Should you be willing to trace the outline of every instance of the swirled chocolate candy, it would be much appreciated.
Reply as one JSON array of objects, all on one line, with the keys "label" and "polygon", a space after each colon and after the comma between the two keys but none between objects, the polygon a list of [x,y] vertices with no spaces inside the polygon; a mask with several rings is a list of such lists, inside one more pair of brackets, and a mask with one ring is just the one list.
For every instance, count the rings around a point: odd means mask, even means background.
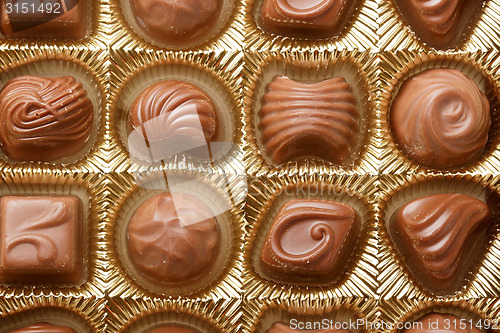
[{"label": "swirled chocolate candy", "polygon": [[72,196],[2,196],[0,200],[0,269],[0,281],[4,283],[47,284],[65,285],[65,284],[78,284],[82,279],[84,261],[82,232],[83,222],[83,205],[79,198]]},{"label": "swirled chocolate candy", "polygon": [[357,141],[359,116],[356,105],[356,99],[352,91],[352,86],[341,77],[336,77],[316,83],[308,83],[298,82],[282,76],[277,76],[267,85],[265,94],[262,98],[259,114],[260,120],[259,126],[262,144],[266,153],[273,163],[279,164],[295,160],[309,158],[317,158],[341,165],[351,158]]},{"label": "swirled chocolate candy", "polygon": [[333,281],[343,272],[356,242],[360,226],[358,216],[351,206],[333,201],[305,199],[293,199],[284,203],[275,217],[267,234],[260,256],[260,265],[263,272],[270,277],[285,282],[310,282],[317,283]]},{"label": "swirled chocolate candy", "polygon": [[430,46],[440,49],[444,49],[457,46],[463,38],[465,33],[479,13],[483,0],[394,0],[396,5],[404,18],[418,37],[424,42]]},{"label": "swirled chocolate candy", "polygon": [[166,325],[168,326],[164,326],[158,327],[147,332],[150,333],[199,333],[199,331],[187,327],[175,325]]},{"label": "swirled chocolate candy", "polygon": [[321,38],[331,37],[338,33],[345,23],[353,7],[354,1],[340,0],[263,0],[262,6],[260,12],[260,18],[263,29],[271,33],[291,36]]},{"label": "swirled chocolate candy", "polygon": [[422,197],[411,201],[400,208],[392,215],[390,223],[391,236],[397,249],[413,276],[423,287],[437,294],[453,292],[460,288],[486,246],[486,236],[491,224],[491,210],[485,203],[477,199],[461,194],[444,193]]},{"label": "swirled chocolate candy", "polygon": [[66,76],[62,77],[48,78],[33,76],[22,76],[10,80],[0,92],[0,141],[2,149],[7,157],[16,161],[54,161],[78,153],[86,144],[90,138],[93,121],[93,105],[81,83],[75,81],[73,77]]},{"label": "swirled chocolate candy", "polygon": [[416,321],[415,328],[406,329],[402,330],[402,333],[429,333],[438,332],[463,333],[481,333],[481,331],[468,320],[463,319],[451,314],[439,313],[429,313],[424,316]]},{"label": "swirled chocolate candy", "polygon": [[29,39],[36,38],[77,39],[81,39],[86,36],[88,28],[88,19],[89,5],[88,0],[4,0],[0,5],[1,10],[0,23],[0,29],[3,35],[8,38],[25,38]]},{"label": "swirled chocolate candy", "polygon": [[180,0],[130,0],[133,14],[138,25],[148,36],[157,41],[164,43],[178,46],[183,44],[194,43],[205,40],[213,30],[214,25],[218,18],[222,8],[223,0],[192,0],[188,1]]},{"label": "swirled chocolate candy", "polygon": [[130,125],[133,129],[138,130],[140,135],[148,141],[149,147],[156,156],[162,157],[178,153],[188,152],[199,147],[205,147],[216,138],[218,126],[216,107],[208,95],[201,89],[195,85],[184,81],[169,80],[156,83],[144,90],[135,100],[130,109],[129,118]]},{"label": "swirled chocolate candy", "polygon": [[145,201],[134,213],[127,228],[128,253],[132,263],[138,273],[143,277],[155,283],[163,285],[170,285],[175,284],[186,285],[209,273],[215,262],[219,253],[221,233],[219,226],[212,212],[203,202],[192,196],[180,193],[160,193]]},{"label": "swirled chocolate candy", "polygon": [[390,118],[392,133],[397,144],[404,154],[416,163],[432,168],[443,169],[462,166],[472,162],[483,154],[488,138],[488,133],[491,125],[490,108],[487,97],[480,91],[476,83],[459,71],[452,69],[431,69],[415,75],[404,82],[392,104]]},{"label": "swirled chocolate candy", "polygon": [[317,330],[313,329],[309,329],[305,330],[293,328],[283,323],[274,323],[271,328],[267,329],[265,333],[298,333],[296,332],[303,333],[349,333],[349,331],[340,329],[321,329]]},{"label": "swirled chocolate candy", "polygon": [[8,332],[11,333],[76,333],[74,330],[68,327],[62,326],[58,326],[46,323],[37,323],[39,324],[35,324],[22,328],[16,329],[12,331]]}]

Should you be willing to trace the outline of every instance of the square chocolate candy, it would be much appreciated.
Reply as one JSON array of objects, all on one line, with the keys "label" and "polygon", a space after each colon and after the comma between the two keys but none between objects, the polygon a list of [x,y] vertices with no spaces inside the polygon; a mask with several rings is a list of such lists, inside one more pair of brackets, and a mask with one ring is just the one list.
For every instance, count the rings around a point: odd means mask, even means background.
[{"label": "square chocolate candy", "polygon": [[84,262],[82,229],[83,221],[83,205],[81,200],[74,196],[2,196],[0,200],[0,281],[7,284],[14,284],[21,283],[33,285],[59,285],[78,284],[82,279]]}]

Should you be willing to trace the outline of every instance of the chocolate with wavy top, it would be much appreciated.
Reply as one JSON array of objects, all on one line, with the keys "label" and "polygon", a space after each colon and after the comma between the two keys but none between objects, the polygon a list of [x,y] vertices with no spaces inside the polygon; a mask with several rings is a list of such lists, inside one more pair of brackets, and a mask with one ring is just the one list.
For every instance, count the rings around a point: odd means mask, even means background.
[{"label": "chocolate with wavy top", "polygon": [[3,88],[0,93],[0,141],[3,150],[7,157],[16,161],[52,161],[64,158],[77,153],[86,145],[91,135],[93,120],[93,105],[81,83],[69,76],[49,78],[34,76],[21,76],[10,80]]},{"label": "chocolate with wavy top", "polygon": [[30,325],[25,327],[9,331],[9,333],[76,333],[74,330],[68,327],[62,326],[58,326],[47,323],[38,323],[36,324]]},{"label": "chocolate with wavy top", "polygon": [[316,83],[308,83],[300,82],[281,76],[277,76],[267,85],[265,93],[262,98],[261,108],[259,112],[260,122],[258,126],[261,131],[261,141],[267,155],[273,163],[278,164],[300,159],[315,158],[338,164],[343,164],[351,158],[357,142],[359,117],[356,105],[356,99],[350,84],[342,77],[336,77]]},{"label": "chocolate with wavy top", "polygon": [[390,120],[393,137],[403,153],[416,163],[432,168],[441,169],[463,166],[472,162],[482,155],[488,140],[488,135],[491,123],[490,106],[487,98],[474,81],[458,70],[450,69],[430,69],[413,76],[404,82],[393,102],[391,107]]},{"label": "chocolate with wavy top", "polygon": [[422,197],[412,200],[400,208],[392,215],[390,228],[393,241],[414,278],[425,288],[437,294],[454,292],[462,286],[466,277],[477,262],[478,257],[485,248],[486,234],[490,227],[492,213],[487,204],[478,199],[461,194],[446,193]]}]

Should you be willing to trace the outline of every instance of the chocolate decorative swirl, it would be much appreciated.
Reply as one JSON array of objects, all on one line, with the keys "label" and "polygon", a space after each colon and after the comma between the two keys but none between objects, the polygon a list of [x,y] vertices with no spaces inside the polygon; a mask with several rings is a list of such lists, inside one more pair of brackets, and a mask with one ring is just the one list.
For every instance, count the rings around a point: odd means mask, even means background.
[{"label": "chocolate decorative swirl", "polygon": [[188,1],[172,0],[131,0],[132,11],[135,19],[140,28],[152,38],[160,42],[178,46],[184,44],[201,41],[206,38],[213,31],[213,27],[219,16],[222,8],[223,0],[192,0]]},{"label": "chocolate decorative swirl", "polygon": [[294,81],[286,77],[275,77],[267,86],[259,113],[260,119],[261,140],[266,153],[273,163],[279,164],[298,159],[310,158],[319,158],[334,163],[341,164],[346,162],[352,155],[357,140],[359,116],[356,106],[356,99],[349,84],[340,76],[316,83],[305,83]]},{"label": "chocolate decorative swirl", "polygon": [[273,221],[260,255],[260,262],[263,272],[273,278],[286,282],[299,281],[328,282],[333,280],[341,274],[356,241],[359,222],[356,214],[352,207],[338,202],[321,200],[293,199],[283,204]]},{"label": "chocolate decorative swirl", "polygon": [[306,35],[311,36],[313,32],[315,37],[329,37],[336,33],[339,27],[345,20],[350,7],[349,1],[343,0],[264,0],[261,9],[261,20],[264,29],[272,33],[288,35]]},{"label": "chocolate decorative swirl", "polygon": [[165,285],[174,284],[186,284],[195,279],[208,274],[218,256],[221,236],[218,224],[211,211],[204,203],[193,197],[182,193],[161,193],[145,201],[135,212],[131,219],[127,229],[128,251],[132,263],[138,272],[142,276],[159,284]]},{"label": "chocolate decorative swirl", "polygon": [[187,327],[183,327],[175,325],[168,325],[166,326],[162,326],[148,331],[147,333],[199,333],[199,331]]},{"label": "chocolate decorative swirl", "polygon": [[481,156],[488,140],[488,134],[491,123],[489,102],[485,95],[480,91],[476,83],[459,71],[452,69],[430,69],[416,75],[405,81],[392,104],[390,118],[393,136],[400,149],[411,159],[416,163],[433,168],[442,169],[461,166],[471,162]]},{"label": "chocolate decorative swirl", "polygon": [[0,93],[0,141],[4,152],[8,158],[18,161],[52,161],[73,155],[81,150],[90,138],[93,120],[93,105],[81,83],[77,82],[71,76],[48,78],[33,76],[22,76],[10,80],[3,88]]},{"label": "chocolate decorative swirl", "polygon": [[416,323],[422,323],[413,325],[416,328],[405,329],[400,332],[405,333],[433,333],[437,332],[464,333],[482,333],[474,324],[464,318],[460,318],[456,316],[451,314],[439,313],[429,313],[417,320]]},{"label": "chocolate decorative swirl", "polygon": [[391,217],[391,228],[393,239],[398,250],[401,254],[412,274],[424,287],[436,293],[449,292],[459,287],[485,246],[485,237],[491,223],[491,210],[484,202],[466,195],[445,193],[418,198],[404,205]]},{"label": "chocolate decorative swirl", "polygon": [[11,333],[76,333],[74,330],[68,327],[58,326],[46,323],[38,323],[22,328],[16,329],[12,331],[8,332]]},{"label": "chocolate decorative swirl", "polygon": [[350,331],[339,329],[318,329],[320,330],[309,329],[305,330],[293,328],[293,329],[289,326],[283,323],[274,323],[271,328],[267,329],[265,333],[298,333],[296,332],[303,333],[350,333]]}]

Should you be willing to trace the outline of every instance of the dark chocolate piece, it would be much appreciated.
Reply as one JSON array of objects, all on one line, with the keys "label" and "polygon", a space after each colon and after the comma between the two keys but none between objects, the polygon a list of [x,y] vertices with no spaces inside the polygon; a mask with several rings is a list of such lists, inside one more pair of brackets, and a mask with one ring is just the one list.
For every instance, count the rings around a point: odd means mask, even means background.
[{"label": "dark chocolate piece", "polygon": [[81,39],[86,36],[88,28],[88,0],[3,0],[1,5],[0,28],[3,35],[8,38],[44,38],[67,39]]},{"label": "dark chocolate piece", "polygon": [[491,125],[490,106],[487,98],[479,89],[476,83],[461,72],[453,69],[430,69],[413,76],[404,82],[392,104],[390,116],[391,127],[393,136],[399,147],[406,156],[415,162],[424,166],[440,169],[462,166],[474,161],[483,154],[488,138],[488,133]]},{"label": "dark chocolate piece", "polygon": [[46,284],[78,284],[82,279],[84,261],[82,229],[83,223],[83,205],[79,198],[72,196],[2,196],[0,200],[0,227],[2,237],[0,239],[0,278],[3,283]]},{"label": "dark chocolate piece", "polygon": [[262,28],[268,32],[288,36],[318,38],[327,38],[336,35],[345,24],[354,6],[355,1],[339,0],[263,0],[262,6],[260,12],[260,17]]},{"label": "dark chocolate piece", "polygon": [[356,106],[356,99],[352,91],[352,87],[341,77],[335,77],[321,82],[313,83],[298,82],[285,77],[276,76],[267,86],[259,113],[260,119],[261,141],[267,154],[273,163],[279,164],[299,159],[317,158],[338,164],[345,163],[352,155],[357,141],[359,116]]},{"label": "dark chocolate piece", "polygon": [[267,275],[278,280],[288,282],[330,282],[335,280],[344,270],[355,245],[360,227],[360,222],[356,213],[351,206],[334,201],[303,199],[293,199],[284,203],[273,220],[260,255],[260,263],[262,271]]},{"label": "dark chocolate piece", "polygon": [[38,323],[22,328],[16,329],[8,333],[76,333],[74,330],[68,327],[62,326],[58,326],[47,323]]},{"label": "dark chocolate piece", "polygon": [[163,326],[155,328],[147,332],[148,333],[199,333],[199,331],[184,326],[172,325],[166,325],[168,326]]},{"label": "dark chocolate piece", "polygon": [[169,285],[173,284],[186,285],[209,273],[218,257],[220,245],[221,232],[218,224],[210,209],[202,202],[196,198],[182,193],[160,193],[147,200],[136,210],[129,223],[127,231],[128,251],[131,261],[138,273],[145,278],[162,285]]},{"label": "dark chocolate piece", "polygon": [[334,329],[328,328],[330,329],[308,330],[304,330],[292,328],[284,323],[281,323],[277,322],[279,323],[274,323],[271,328],[267,329],[265,333],[319,333],[350,333],[350,331],[346,330],[338,329]]},{"label": "dark chocolate piece", "polygon": [[479,13],[484,0],[394,0],[397,7],[414,32],[423,42],[432,47],[440,49],[445,49],[457,46],[462,41],[467,30]]},{"label": "dark chocolate piece", "polygon": [[206,38],[213,30],[213,26],[218,19],[222,8],[223,0],[193,0],[189,1],[169,0],[130,0],[133,14],[137,24],[148,36],[155,40],[160,42],[177,46],[201,41]]},{"label": "dark chocolate piece", "polygon": [[438,294],[454,292],[460,288],[476,263],[480,255],[485,250],[487,233],[492,223],[490,208],[483,202],[475,198],[461,194],[443,193],[414,199],[397,210],[391,217],[390,228],[392,239],[399,253],[416,281],[431,292]]},{"label": "dark chocolate piece", "polygon": [[73,155],[81,151],[90,138],[93,122],[93,105],[81,83],[77,82],[70,76],[51,78],[32,76],[20,76],[9,81],[0,92],[0,142],[5,155],[9,158],[16,161],[52,161]]},{"label": "dark chocolate piece", "polygon": [[422,323],[421,326],[415,323],[415,328],[411,329],[405,329],[400,332],[404,333],[428,333],[443,332],[466,333],[481,333],[481,331],[476,327],[467,319],[463,319],[451,314],[439,313],[429,313],[417,320],[416,323]]}]

